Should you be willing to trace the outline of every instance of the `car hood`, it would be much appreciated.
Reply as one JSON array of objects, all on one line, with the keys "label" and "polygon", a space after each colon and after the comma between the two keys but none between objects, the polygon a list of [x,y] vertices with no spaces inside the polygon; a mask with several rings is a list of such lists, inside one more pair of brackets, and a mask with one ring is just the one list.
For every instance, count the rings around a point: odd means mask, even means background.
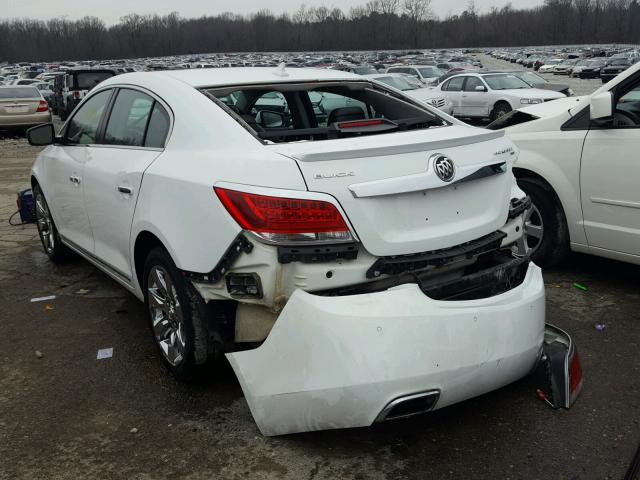
[{"label": "car hood", "polygon": [[417,100],[423,101],[430,100],[436,98],[443,98],[444,94],[440,90],[433,88],[419,88],[421,89],[409,90],[403,92],[403,93]]},{"label": "car hood", "polygon": [[531,88],[529,89],[512,89],[498,90],[494,92],[501,94],[513,96],[523,98],[531,98],[552,99],[561,98],[565,96],[557,92],[538,88]]},{"label": "car hood", "polygon": [[565,112],[574,108],[580,104],[586,99],[588,100],[588,96],[580,96],[576,97],[566,97],[558,99],[552,102],[546,102],[525,107],[518,110],[539,118],[544,118],[552,116],[561,112]]}]

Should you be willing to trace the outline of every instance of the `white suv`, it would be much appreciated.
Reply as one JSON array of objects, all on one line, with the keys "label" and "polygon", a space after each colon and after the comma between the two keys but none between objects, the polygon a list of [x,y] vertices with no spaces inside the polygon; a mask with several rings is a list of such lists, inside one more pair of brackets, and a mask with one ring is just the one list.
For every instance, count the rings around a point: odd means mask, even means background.
[{"label": "white suv", "polygon": [[[165,364],[178,378],[187,378],[195,367],[224,352],[236,373],[258,426],[266,435],[357,426],[443,407],[503,386],[529,373],[539,360],[545,328],[544,285],[539,267],[511,251],[522,237],[523,216],[528,205],[511,172],[518,151],[503,133],[472,128],[392,89],[343,71],[269,68],[202,69],[125,74],[104,81],[82,101],[55,139],[51,124],[29,130],[31,144],[52,144],[39,155],[31,172],[43,248],[52,260],[61,261],[70,249],[90,261],[146,303],[154,339]],[[349,99],[349,106],[319,109],[309,98],[321,91]],[[281,98],[283,102],[260,102],[264,96]]]}]

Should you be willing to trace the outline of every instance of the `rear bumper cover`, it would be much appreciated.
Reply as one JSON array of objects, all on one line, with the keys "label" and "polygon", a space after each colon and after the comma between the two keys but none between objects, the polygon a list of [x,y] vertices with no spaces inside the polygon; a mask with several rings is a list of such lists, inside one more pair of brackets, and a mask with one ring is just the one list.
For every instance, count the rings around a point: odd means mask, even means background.
[{"label": "rear bumper cover", "polygon": [[531,372],[539,358],[545,326],[544,286],[540,269],[531,263],[522,284],[504,293],[479,300],[439,301],[428,298],[416,284],[406,284],[381,292],[358,295],[326,297],[296,290],[283,310],[265,342],[257,349],[226,354],[239,380],[255,421],[264,435],[275,435],[325,429],[370,426],[389,402],[399,397],[419,392],[436,390],[440,392],[435,410],[504,386]]}]

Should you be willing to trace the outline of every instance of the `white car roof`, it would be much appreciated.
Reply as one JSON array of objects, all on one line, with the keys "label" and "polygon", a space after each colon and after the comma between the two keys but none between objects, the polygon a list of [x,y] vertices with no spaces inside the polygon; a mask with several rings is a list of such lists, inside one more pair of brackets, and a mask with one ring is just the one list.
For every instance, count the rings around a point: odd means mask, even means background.
[{"label": "white car roof", "polygon": [[168,70],[149,72],[139,72],[122,74],[107,80],[101,84],[139,82],[151,76],[160,77],[168,77],[185,83],[195,88],[253,84],[322,81],[362,81],[362,75],[331,69],[305,68],[284,68],[284,76],[281,69],[277,67],[232,67],[230,68],[222,68],[178,70]]}]

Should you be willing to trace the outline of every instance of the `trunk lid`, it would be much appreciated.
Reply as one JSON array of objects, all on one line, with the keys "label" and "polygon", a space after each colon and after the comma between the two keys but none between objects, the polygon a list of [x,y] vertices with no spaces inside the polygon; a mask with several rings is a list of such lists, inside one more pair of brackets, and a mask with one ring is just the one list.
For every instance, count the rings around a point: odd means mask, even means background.
[{"label": "trunk lid", "polygon": [[[338,200],[361,242],[370,253],[379,256],[408,254],[446,248],[473,240],[499,229],[507,220],[512,184],[511,167],[517,157],[516,149],[501,131],[487,131],[462,124],[425,130],[356,137],[345,139],[275,144],[267,147],[296,160],[310,191],[327,193]],[[434,162],[443,156],[450,158],[455,166],[455,174],[449,182],[442,180],[435,171]]]},{"label": "trunk lid", "polygon": [[0,115],[27,115],[35,113],[39,105],[41,98],[25,98],[23,99],[0,99]]}]

